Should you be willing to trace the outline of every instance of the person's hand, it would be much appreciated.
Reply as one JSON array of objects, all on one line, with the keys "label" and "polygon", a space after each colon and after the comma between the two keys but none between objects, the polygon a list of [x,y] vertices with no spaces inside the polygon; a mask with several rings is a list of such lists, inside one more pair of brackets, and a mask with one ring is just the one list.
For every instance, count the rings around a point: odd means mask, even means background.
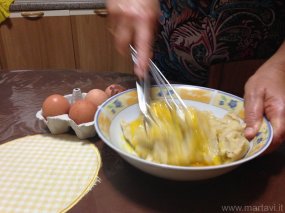
[{"label": "person's hand", "polygon": [[138,53],[138,63],[135,67],[134,71],[139,77],[143,77],[144,73],[147,69],[149,61],[149,59],[152,55],[152,47],[155,30],[156,30],[157,22],[160,12],[158,0],[107,0],[107,8],[110,15],[110,29],[114,37],[117,48],[120,53],[123,54],[129,53],[129,44],[133,44],[136,49]]},{"label": "person's hand", "polygon": [[258,69],[254,75],[250,77],[245,86],[245,93],[244,97],[245,101],[245,121],[247,126],[245,130],[245,136],[250,139],[254,137],[258,131],[262,121],[262,117],[264,113],[271,123],[273,127],[273,140],[268,152],[272,151],[278,147],[281,143],[285,141],[285,56],[285,41],[283,44],[275,54]]}]

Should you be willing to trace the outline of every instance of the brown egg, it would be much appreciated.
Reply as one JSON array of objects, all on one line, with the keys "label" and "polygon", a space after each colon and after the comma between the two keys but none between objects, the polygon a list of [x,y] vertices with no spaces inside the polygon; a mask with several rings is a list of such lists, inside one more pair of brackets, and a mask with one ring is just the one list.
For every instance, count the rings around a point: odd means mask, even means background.
[{"label": "brown egg", "polygon": [[91,90],[86,94],[85,99],[91,102],[97,107],[103,103],[104,101],[108,99],[108,95],[102,90],[98,89],[93,89]]},{"label": "brown egg", "polygon": [[70,106],[69,102],[68,101],[64,96],[57,94],[53,94],[46,98],[43,103],[42,108],[43,115],[45,118],[51,116],[56,116],[64,114],[68,114],[68,113]]},{"label": "brown egg", "polygon": [[93,121],[97,108],[89,101],[84,99],[76,101],[74,104],[71,105],[69,112],[69,117],[77,124],[87,123]]},{"label": "brown egg", "polygon": [[127,89],[122,86],[118,84],[112,84],[105,89],[105,93],[110,97],[111,97],[117,94],[126,90]]}]

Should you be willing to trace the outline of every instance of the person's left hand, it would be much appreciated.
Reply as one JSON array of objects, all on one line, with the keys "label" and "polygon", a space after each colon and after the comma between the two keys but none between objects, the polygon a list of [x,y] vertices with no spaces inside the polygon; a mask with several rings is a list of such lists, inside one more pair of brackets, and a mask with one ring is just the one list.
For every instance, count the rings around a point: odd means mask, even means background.
[{"label": "person's left hand", "polygon": [[245,121],[247,126],[245,130],[245,136],[250,139],[254,137],[257,133],[261,124],[264,113],[267,118],[268,118],[272,125],[273,129],[273,140],[271,145],[268,150],[268,152],[272,151],[278,147],[285,139],[285,61],[284,57],[285,45],[282,46],[276,54],[271,57],[265,64],[260,67],[254,75],[250,77],[245,86],[245,93],[244,97],[245,101]]}]

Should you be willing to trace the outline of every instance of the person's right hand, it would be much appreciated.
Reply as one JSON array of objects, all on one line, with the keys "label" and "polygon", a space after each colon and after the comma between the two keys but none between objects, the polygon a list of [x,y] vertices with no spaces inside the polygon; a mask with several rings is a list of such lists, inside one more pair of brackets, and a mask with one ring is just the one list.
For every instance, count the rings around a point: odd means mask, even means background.
[{"label": "person's right hand", "polygon": [[144,74],[147,70],[149,59],[152,55],[152,47],[155,30],[156,30],[157,22],[160,12],[158,0],[107,0],[107,8],[110,15],[110,29],[114,37],[117,48],[120,53],[123,54],[129,53],[129,44],[133,44],[138,53],[138,62],[134,69],[136,75],[143,78]]}]

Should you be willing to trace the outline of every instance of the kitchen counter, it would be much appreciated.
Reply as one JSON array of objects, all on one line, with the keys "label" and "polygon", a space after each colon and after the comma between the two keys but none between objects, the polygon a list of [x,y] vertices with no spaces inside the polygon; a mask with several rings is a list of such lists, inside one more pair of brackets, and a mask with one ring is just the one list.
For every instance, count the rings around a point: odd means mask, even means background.
[{"label": "kitchen counter", "polygon": [[84,9],[96,9],[105,8],[105,0],[15,0],[13,4],[11,4],[10,9],[11,12],[24,11],[46,10],[70,10],[75,9],[73,10]]}]

